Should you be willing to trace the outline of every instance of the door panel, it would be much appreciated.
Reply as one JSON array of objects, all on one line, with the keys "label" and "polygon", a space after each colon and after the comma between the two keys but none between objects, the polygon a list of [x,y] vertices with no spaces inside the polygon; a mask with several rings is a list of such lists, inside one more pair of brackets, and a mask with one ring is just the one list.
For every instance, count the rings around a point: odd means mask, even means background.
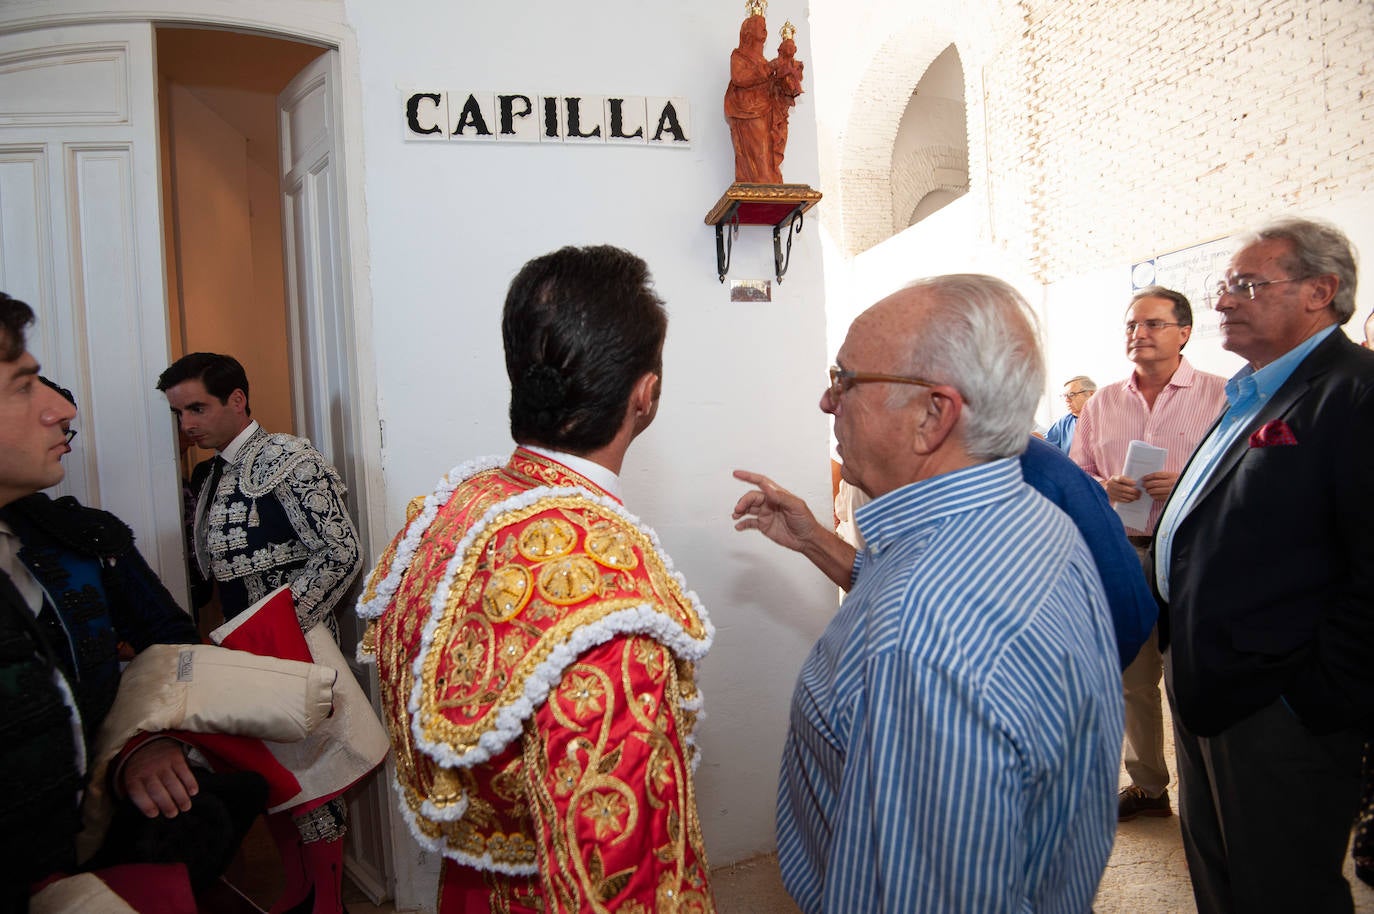
[{"label": "door panel", "polygon": [[29,344],[53,379],[74,390],[80,410],[75,424],[81,434],[67,460],[68,475],[57,491],[115,513],[133,528],[141,551],[177,598],[185,602],[181,499],[173,430],[165,402],[152,386],[168,359],[158,175],[152,29],[148,23],[53,28],[0,36],[0,211],[4,239],[0,246],[0,279],[6,292],[31,303],[39,317]]},{"label": "door panel", "polygon": [[[338,122],[338,52],[331,49],[304,69],[278,97],[284,250],[297,426],[339,470],[350,490],[349,506],[360,532],[364,556],[376,554],[367,539],[367,525],[359,523],[361,506],[367,503],[357,372],[350,358],[356,351],[353,324],[353,304],[345,261],[345,227],[340,208],[344,180]],[[346,852],[348,869],[355,882],[377,901],[390,895],[392,805],[385,777],[377,776],[350,797],[351,824]],[[359,633],[351,599],[338,617],[347,656],[352,658]],[[357,678],[375,701],[374,671],[350,661]]]}]

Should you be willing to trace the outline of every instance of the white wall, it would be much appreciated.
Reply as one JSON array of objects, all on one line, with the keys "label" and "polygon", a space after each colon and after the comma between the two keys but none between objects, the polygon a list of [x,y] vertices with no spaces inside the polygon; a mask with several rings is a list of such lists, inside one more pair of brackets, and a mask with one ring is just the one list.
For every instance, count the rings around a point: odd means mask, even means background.
[{"label": "white wall", "polygon": [[[1065,412],[1059,396],[1063,380],[1084,373],[1101,385],[1125,378],[1134,366],[1125,358],[1124,315],[1133,291],[1129,264],[1125,263],[1050,284],[1045,289],[1046,352],[1049,393],[1037,417],[1042,423]],[[1367,193],[1309,209],[1277,210],[1271,216],[1295,215],[1328,220],[1345,232],[1366,265],[1374,255],[1374,193]],[[1222,348],[1216,317],[1205,299],[1191,294],[1195,329],[1184,354],[1196,368],[1229,377],[1242,367],[1245,361]],[[1355,316],[1343,328],[1352,339],[1363,340],[1363,321],[1374,308],[1374,275],[1364,268],[1357,290]],[[1158,251],[1143,253],[1141,259],[1213,239],[1162,234]],[[1253,225],[1235,225],[1233,236],[1258,227],[1267,217],[1262,217]]]},{"label": "white wall", "polygon": [[[279,202],[276,177],[248,154],[248,139],[188,87],[171,82],[163,115],[172,127],[168,153],[176,163],[174,185],[163,189],[177,217],[163,229],[175,239],[176,264],[168,271],[169,287],[178,282],[180,331],[172,346],[174,358],[196,350],[230,353],[243,363],[251,384],[253,416],[271,431],[294,431],[286,331]],[[194,448],[192,462],[213,454]],[[265,95],[262,102],[274,112],[275,99]]]},{"label": "white wall", "polygon": [[[1044,285],[1017,271],[1017,259],[980,237],[986,230],[980,227],[971,194],[961,198],[920,223],[849,260],[827,248],[828,352],[836,351],[853,316],[888,293],[917,278],[949,272],[985,272],[1007,280],[1027,298],[1040,317],[1047,372],[1047,389],[1035,419],[1044,426],[1065,411],[1060,395],[1064,380],[1080,374],[1090,375],[1100,386],[1126,377],[1134,366],[1125,358],[1124,315],[1133,291],[1130,263],[1121,263]],[[1347,234],[1364,263],[1374,256],[1374,194],[1361,194],[1311,209],[1277,210],[1271,215],[1298,215],[1330,221]],[[1243,360],[1222,348],[1216,315],[1202,296],[1191,294],[1195,328],[1185,354],[1195,367],[1228,378],[1242,367]],[[1342,328],[1353,340],[1363,340],[1363,321],[1374,308],[1374,278],[1366,269],[1357,290],[1355,317]],[[1141,260],[1215,239],[1162,232],[1157,249],[1140,253]],[[1259,226],[1263,217],[1253,226],[1235,226],[1233,237]]]},{"label": "white wall", "polygon": [[[925,275],[975,268],[1008,278],[1042,308],[1049,386],[1037,418],[1044,424],[1063,411],[1058,396],[1063,379],[1085,372],[1104,384],[1128,373],[1120,322],[1131,291],[1131,263],[1231,235],[1286,212],[1331,218],[1367,255],[1374,251],[1369,215],[1374,197],[1374,147],[1361,141],[1374,99],[1364,75],[1374,38],[1374,4],[1264,0],[1242,6],[1173,0],[1120,3],[986,0],[913,4],[901,0],[816,0],[812,5],[823,188],[832,204],[823,215],[832,348],[855,308],[871,300],[870,290]],[[903,177],[891,165],[901,117],[925,68],[953,40],[961,56],[968,107],[969,195],[893,237],[890,216]],[[1195,299],[1196,329],[1186,353],[1200,368],[1230,376],[1241,361],[1220,348],[1215,318]],[[1367,279],[1357,314],[1369,314],[1373,281]],[[1016,278],[1031,277],[1029,291]]]},{"label": "white wall", "polygon": [[[736,466],[766,471],[826,512],[829,490],[825,417],[815,407],[825,380],[824,305],[818,235],[810,222],[794,243],[790,272],[767,304],[732,304],[715,274],[714,235],[702,219],[733,179],[733,157],[721,105],[743,5],[638,5],[539,1],[521,6],[517,22],[508,4],[348,3],[348,19],[357,36],[363,94],[365,183],[379,399],[388,521],[398,528],[406,501],[459,461],[510,449],[499,320],[506,285],[525,260],[565,244],[613,243],[644,256],[671,311],[659,421],[632,447],[624,471],[627,507],[652,526],[719,628],[715,647],[700,669],[707,714],[699,732],[705,760],[698,776],[698,795],[710,859],[714,866],[772,848],[776,774],[792,684],[804,655],[834,608],[834,589],[803,560],[733,529],[729,511],[744,488],[729,476]],[[692,149],[403,142],[403,89],[427,88],[687,97],[691,102]],[[807,33],[796,36],[809,80],[794,112],[784,173],[788,181],[818,183]],[[744,228],[735,246],[732,278],[772,278],[771,234],[764,228]],[[770,5],[770,54],[784,19],[805,24],[805,8],[795,1]]]}]

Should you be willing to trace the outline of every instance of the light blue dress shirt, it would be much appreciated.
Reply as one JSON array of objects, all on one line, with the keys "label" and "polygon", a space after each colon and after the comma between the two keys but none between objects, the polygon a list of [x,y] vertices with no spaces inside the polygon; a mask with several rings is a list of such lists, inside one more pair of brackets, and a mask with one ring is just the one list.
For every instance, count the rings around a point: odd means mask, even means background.
[{"label": "light blue dress shirt", "polygon": [[794,694],[778,796],[779,857],[785,886],[806,914],[1088,912],[1115,835],[1117,778],[1122,734],[1122,702],[1116,644],[1101,585],[1088,550],[1068,517],[1025,484],[1017,460],[1007,458],[936,477],[891,492],[858,510],[857,522],[869,545],[854,587],[804,664]]},{"label": "light blue dress shirt", "polygon": [[1265,405],[1317,345],[1338,328],[1334,325],[1314,334],[1296,347],[1257,371],[1247,364],[1227,382],[1225,389],[1228,408],[1198,449],[1178,481],[1157,526],[1154,553],[1155,581],[1159,594],[1167,602],[1169,598],[1168,582],[1171,565],[1172,543],[1179,524],[1187,515],[1221,459],[1243,430],[1247,429]]},{"label": "light blue dress shirt", "polygon": [[1052,424],[1045,434],[1045,440],[1056,447],[1067,455],[1070,450],[1076,429],[1078,418],[1070,411]]}]

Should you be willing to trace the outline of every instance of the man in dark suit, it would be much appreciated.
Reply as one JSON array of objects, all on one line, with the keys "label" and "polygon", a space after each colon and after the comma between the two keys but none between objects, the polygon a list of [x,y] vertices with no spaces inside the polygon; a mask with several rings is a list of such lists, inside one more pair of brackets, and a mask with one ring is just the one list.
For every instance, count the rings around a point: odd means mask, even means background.
[{"label": "man in dark suit", "polygon": [[1341,868],[1358,799],[1362,740],[1374,709],[1374,494],[1374,478],[1359,469],[1374,451],[1374,354],[1352,343],[1340,329],[1355,311],[1355,254],[1342,232],[1326,224],[1289,218],[1262,229],[1235,255],[1215,294],[1224,346],[1250,362],[1227,385],[1228,408],[1195,453],[1173,491],[1155,534],[1156,584],[1163,603],[1162,638],[1169,644],[1165,679],[1174,714],[1185,849],[1199,912],[1351,912],[1354,904]]}]

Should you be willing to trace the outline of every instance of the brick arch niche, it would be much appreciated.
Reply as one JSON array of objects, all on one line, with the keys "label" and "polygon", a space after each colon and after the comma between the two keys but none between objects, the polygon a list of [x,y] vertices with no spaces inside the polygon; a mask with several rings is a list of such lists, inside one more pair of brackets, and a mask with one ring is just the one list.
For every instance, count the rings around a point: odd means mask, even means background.
[{"label": "brick arch niche", "polygon": [[900,121],[892,152],[891,190],[892,196],[892,232],[896,234],[967,191],[969,182],[967,125],[963,65],[956,47],[951,43],[929,66],[912,93]]},{"label": "brick arch niche", "polygon": [[964,77],[960,55],[948,32],[932,29],[928,21],[896,33],[879,47],[856,87],[839,150],[840,237],[845,254],[852,257],[908,227],[922,200],[937,190],[959,196],[968,189],[968,142],[965,122]]}]

